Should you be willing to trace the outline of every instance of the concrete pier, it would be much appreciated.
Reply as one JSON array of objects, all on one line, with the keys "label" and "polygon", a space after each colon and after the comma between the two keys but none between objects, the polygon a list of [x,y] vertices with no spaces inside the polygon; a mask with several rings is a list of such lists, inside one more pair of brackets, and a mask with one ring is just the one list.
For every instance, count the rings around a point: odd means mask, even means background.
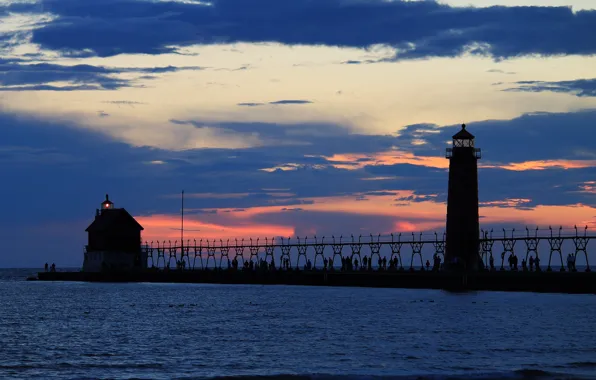
[{"label": "concrete pier", "polygon": [[132,282],[165,283],[200,283],[225,284],[282,285],[330,286],[353,287],[432,289],[439,289],[455,291],[506,291],[577,294],[596,294],[596,272],[525,272],[507,271],[479,272],[464,274],[452,274],[443,272],[421,271],[376,272],[360,271],[349,272],[316,270],[310,271],[291,270],[287,271],[251,271],[214,269],[194,271],[186,270],[158,270],[98,272],[94,273],[84,272],[42,272],[38,274],[38,280],[46,281],[111,282],[115,283]]}]

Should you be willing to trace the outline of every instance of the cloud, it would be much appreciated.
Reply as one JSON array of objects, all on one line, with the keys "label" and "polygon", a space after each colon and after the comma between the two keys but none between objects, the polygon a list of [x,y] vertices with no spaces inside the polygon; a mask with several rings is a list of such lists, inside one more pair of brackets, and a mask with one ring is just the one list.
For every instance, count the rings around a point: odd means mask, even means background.
[{"label": "cloud", "polygon": [[6,90],[10,90],[12,86],[23,88],[27,86],[37,87],[36,90],[59,90],[58,86],[45,86],[45,84],[53,82],[66,82],[76,84],[71,86],[65,86],[63,90],[83,89],[87,90],[98,89],[116,89],[130,85],[128,81],[119,79],[112,76],[116,71],[101,67],[87,65],[65,66],[45,63],[37,64],[23,64],[10,63],[0,65],[0,84]]},{"label": "cloud", "polygon": [[592,79],[581,79],[566,81],[549,82],[545,81],[521,81],[514,83],[519,86],[505,89],[502,91],[523,92],[545,92],[566,93],[574,95],[578,97],[596,97],[596,78]]},{"label": "cloud", "polygon": [[596,181],[586,181],[585,183],[581,184],[578,185],[579,190],[578,191],[592,194],[596,194]]},{"label": "cloud", "polygon": [[517,74],[515,72],[505,71],[498,69],[489,69],[491,70],[487,70],[487,72],[491,73],[495,73],[511,75]]},{"label": "cloud", "polygon": [[253,107],[261,106],[265,104],[266,103],[239,103],[236,105],[240,106]]},{"label": "cloud", "polygon": [[[120,88],[135,86],[138,79],[122,79],[117,75],[128,73],[162,73],[186,70],[199,70],[203,68],[193,66],[185,67],[175,67],[171,66],[143,68],[125,68],[84,65],[75,65],[71,66],[47,63],[25,63],[12,60],[0,61],[0,91],[65,91],[88,90],[116,90]],[[59,85],[51,85],[50,83],[63,83]]]},{"label": "cloud", "polygon": [[[294,230],[291,226],[280,224],[252,223],[249,225],[243,225],[229,221],[225,224],[219,224],[199,220],[192,217],[185,218],[185,229],[197,231],[194,235],[201,236],[197,241],[197,245],[201,244],[200,239],[205,245],[207,240],[216,240],[218,244],[221,238],[225,243],[229,239],[234,243],[236,239],[241,240],[242,238],[247,239],[260,236],[283,236],[294,235]],[[144,226],[146,232],[142,237],[149,242],[161,240],[175,240],[180,238],[180,232],[172,229],[172,226],[177,226],[180,222],[179,218],[168,215],[154,215],[150,216],[143,216],[135,218]],[[192,239],[194,245],[194,236]]]},{"label": "cloud", "polygon": [[[380,44],[394,47],[398,52],[393,59],[414,59],[434,57],[452,57],[464,54],[486,55],[499,59],[530,55],[591,55],[596,53],[596,40],[585,37],[596,34],[596,11],[574,11],[569,7],[508,7],[498,6],[485,8],[453,7],[432,1],[385,1],[381,0],[359,1],[338,0],[322,1],[298,0],[217,0],[207,3],[137,1],[129,0],[90,0],[83,3],[76,0],[45,0],[42,8],[56,17],[33,31],[32,41],[47,49],[57,50],[72,56],[109,56],[127,53],[158,54],[176,52],[182,46],[242,42],[276,42],[290,45],[305,44],[363,48]],[[34,13],[39,8],[32,4],[28,10]]]},{"label": "cloud", "polygon": [[0,148],[0,162],[6,165],[12,165],[19,166],[25,164],[31,164],[47,166],[50,165],[60,165],[81,162],[83,161],[81,159],[71,154],[63,152],[54,148],[41,148],[25,146],[18,146],[2,145]]},{"label": "cloud", "polygon": [[111,101],[103,101],[102,103],[112,104],[120,106],[120,105],[124,105],[128,106],[133,107],[136,105],[145,105],[148,103],[135,101],[121,100],[113,100]]},{"label": "cloud", "polygon": [[311,104],[314,102],[307,100],[277,100],[279,101],[274,101],[269,103],[269,104],[276,105],[286,105],[305,104]]},{"label": "cloud", "polygon": [[[596,155],[590,146],[596,146],[596,136],[591,127],[596,119],[596,110],[587,110],[582,112],[568,113],[531,113],[509,120],[490,120],[467,123],[471,132],[476,136],[477,146],[481,148],[483,153],[482,163],[508,163],[557,159],[572,160],[591,160],[596,159]],[[437,152],[444,151],[446,144],[460,127],[457,125],[445,127],[429,124],[418,124],[405,127],[399,131],[400,138],[396,140],[396,146],[422,156],[435,156]],[[427,143],[423,145],[411,144],[414,140],[423,138]]]},{"label": "cloud", "polygon": [[246,103],[239,103],[236,105],[240,106],[253,107],[263,106],[267,104],[272,105],[295,105],[312,104],[313,102],[314,101],[304,100],[277,100],[279,101],[274,101],[267,103],[254,103],[250,102]]},{"label": "cloud", "polygon": [[105,88],[98,86],[89,85],[67,86],[37,85],[33,85],[29,86],[14,86],[0,87],[0,91],[5,92],[10,92],[33,91],[86,91],[105,90]]}]

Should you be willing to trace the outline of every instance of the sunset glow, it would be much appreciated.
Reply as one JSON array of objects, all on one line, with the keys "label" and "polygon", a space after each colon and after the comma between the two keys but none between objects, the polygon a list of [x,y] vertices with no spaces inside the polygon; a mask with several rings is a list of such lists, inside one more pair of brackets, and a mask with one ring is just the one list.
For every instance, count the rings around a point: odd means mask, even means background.
[{"label": "sunset glow", "polygon": [[[253,237],[280,236],[290,236],[294,235],[294,228],[285,226],[252,224],[235,224],[218,225],[202,221],[195,217],[190,217],[185,219],[186,238],[193,240],[216,240],[223,239],[224,241],[238,239],[249,239]],[[180,225],[180,220],[178,216],[164,215],[153,215],[149,217],[135,217],[145,228],[143,239],[149,242],[154,241],[170,241],[172,242],[181,240]]]},{"label": "sunset glow", "polygon": [[[307,214],[306,224],[310,218],[314,222],[319,214],[330,213],[353,219],[366,216],[382,218],[390,217],[385,229],[373,232],[385,235],[392,233],[431,232],[444,230],[446,208],[444,203],[424,200],[400,203],[399,199],[415,199],[414,192],[404,191],[380,196],[359,194],[367,199],[359,202],[352,196],[298,199],[294,205],[300,209],[296,212]],[[185,227],[190,230],[185,235],[193,239],[234,239],[296,236],[294,231],[304,229],[296,222],[261,224],[258,220],[283,221],[289,206],[250,207],[240,211],[231,209],[215,209],[216,213],[211,213],[201,216],[191,215],[185,221]],[[592,227],[596,221],[596,208],[585,205],[555,206],[527,206],[529,199],[508,199],[503,201],[483,202],[480,209],[481,225],[487,226],[502,224],[524,226],[563,226],[569,229],[575,225]],[[176,216],[156,215],[149,217],[140,217],[136,218],[145,226],[144,240],[170,240],[179,239],[180,218]],[[309,230],[311,235],[330,235],[333,230],[328,228]],[[222,225],[213,223],[216,219]],[[523,209],[515,208],[524,205]],[[306,223],[303,219],[298,223]]]}]

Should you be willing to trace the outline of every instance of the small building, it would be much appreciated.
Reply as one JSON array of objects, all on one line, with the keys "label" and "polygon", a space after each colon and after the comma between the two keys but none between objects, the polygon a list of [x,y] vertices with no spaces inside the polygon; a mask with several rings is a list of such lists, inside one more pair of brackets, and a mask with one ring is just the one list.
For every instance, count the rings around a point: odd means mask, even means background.
[{"label": "small building", "polygon": [[94,221],[85,230],[88,234],[88,243],[85,248],[83,268],[84,272],[98,272],[104,270],[130,270],[147,268],[147,251],[142,249],[141,236],[142,226],[123,208],[116,208],[106,193],[106,198],[101,204],[101,209],[97,209]]}]

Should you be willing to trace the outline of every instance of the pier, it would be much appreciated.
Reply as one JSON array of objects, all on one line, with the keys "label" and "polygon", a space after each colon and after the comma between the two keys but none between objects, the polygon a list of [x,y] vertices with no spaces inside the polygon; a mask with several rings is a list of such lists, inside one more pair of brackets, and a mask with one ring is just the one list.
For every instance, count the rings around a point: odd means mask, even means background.
[{"label": "pier", "polygon": [[[147,243],[141,247],[152,267],[142,270],[125,271],[116,269],[99,272],[41,272],[37,279],[47,281],[129,282],[276,285],[338,286],[386,288],[439,289],[455,291],[514,291],[580,294],[596,294],[596,273],[591,271],[588,259],[588,244],[596,235],[590,234],[587,226],[580,228],[576,226],[566,234],[564,228],[532,229],[526,228],[525,234],[515,234],[515,230],[503,230],[501,236],[494,236],[494,231],[482,231],[480,256],[485,264],[483,270],[463,273],[454,273],[435,266],[427,267],[422,254],[425,247],[430,249],[424,253],[444,258],[446,242],[443,235],[434,234],[434,239],[424,239],[424,234],[395,234],[388,236],[375,236],[342,238],[281,238],[236,240],[232,243],[228,240],[187,240],[185,245],[175,241]],[[527,262],[531,256],[540,260],[534,266],[506,264],[508,257],[518,255]],[[563,258],[564,254],[585,258],[578,269]],[[495,254],[500,258],[498,266],[490,263]],[[247,264],[240,267],[231,266],[233,260]],[[315,261],[310,268],[306,264],[312,257]],[[284,259],[289,260],[290,266],[282,265]],[[362,262],[373,263],[365,266]]]},{"label": "pier", "polygon": [[[328,270],[342,270],[341,259],[348,257],[353,264],[357,259],[360,266],[364,263],[363,258],[371,265],[361,270],[376,270],[383,269],[379,262],[391,262],[397,258],[398,266],[392,269],[400,271],[427,270],[422,252],[439,256],[444,264],[446,243],[445,234],[434,234],[430,240],[428,234],[418,233],[385,235],[373,235],[344,238],[343,236],[327,238],[323,237],[267,238],[223,240],[187,240],[182,244],[178,241],[145,242],[142,246],[151,266],[158,268],[175,267],[179,262],[184,262],[184,269],[192,270],[227,269],[233,259],[243,263],[252,261],[257,265],[262,259],[268,263],[277,263],[278,269],[282,269],[283,259],[290,260],[292,268],[301,270],[312,257],[312,269],[321,269],[325,260],[332,263]],[[586,273],[591,271],[588,254],[588,243],[596,238],[596,234],[588,234],[588,226],[566,230],[561,226],[554,230],[550,225],[548,229],[526,228],[524,234],[516,233],[515,229],[502,231],[498,237],[493,230],[482,231],[479,254],[486,270],[491,270],[491,257],[496,264],[493,270],[525,270],[519,262],[516,267],[511,268],[506,261],[511,255],[519,256],[528,263],[530,257],[539,258],[538,264],[533,266],[533,271],[568,271],[566,255],[571,254],[576,258],[586,259],[581,265]]]},{"label": "pier", "polygon": [[221,284],[326,286],[349,287],[428,289],[434,289],[460,292],[465,291],[501,291],[574,294],[596,294],[596,272],[553,272],[493,271],[464,273],[460,274],[443,271],[425,271],[353,270],[349,271],[316,269],[312,270],[263,270],[259,269],[251,270],[220,269],[216,268],[208,270],[163,270],[153,269],[134,271],[81,272],[40,272],[37,280],[49,281],[101,282],[120,283],[140,282],[147,283]]},{"label": "pier", "polygon": [[184,190],[182,196],[180,240],[141,241],[142,226],[123,208],[115,208],[108,195],[96,211],[95,219],[88,228],[89,243],[85,248],[82,272],[43,272],[38,275],[39,280],[78,281],[215,283],[232,284],[267,284],[425,288],[433,289],[522,291],[596,294],[596,274],[591,271],[587,246],[596,236],[587,226],[565,229],[561,226],[553,228],[527,227],[521,231],[513,229],[498,231],[480,228],[477,161],[481,158],[481,150],[475,147],[475,138],[464,126],[453,136],[452,147],[446,148],[446,158],[450,161],[445,233],[393,233],[387,235],[312,237],[273,237],[240,239],[184,239]]}]

